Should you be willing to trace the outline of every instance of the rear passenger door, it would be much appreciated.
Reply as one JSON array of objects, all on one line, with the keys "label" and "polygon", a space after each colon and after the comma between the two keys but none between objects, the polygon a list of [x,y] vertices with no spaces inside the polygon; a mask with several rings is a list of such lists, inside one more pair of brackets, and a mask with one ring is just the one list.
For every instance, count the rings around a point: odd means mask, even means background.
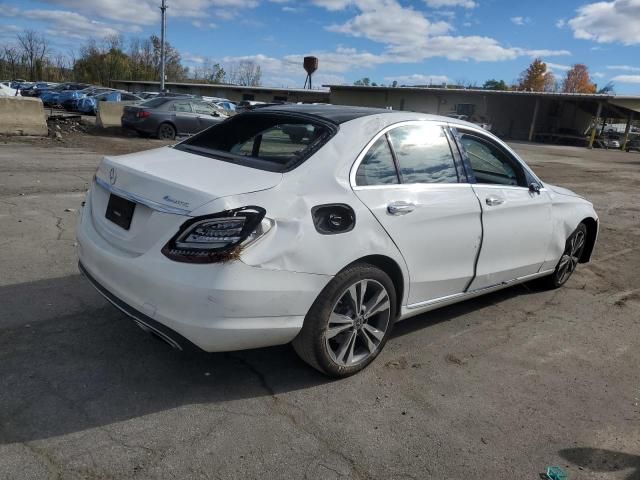
[{"label": "rear passenger door", "polygon": [[452,149],[446,127],[434,122],[409,122],[387,129],[377,136],[354,166],[351,179],[355,193],[372,212],[397,245],[407,264],[410,276],[409,305],[436,299],[464,292],[473,277],[476,257],[480,246],[482,233],[479,202],[461,167],[456,161],[457,150]]},{"label": "rear passenger door", "polygon": [[192,102],[192,107],[197,116],[200,130],[203,130],[209,127],[218,123],[222,120],[220,115],[215,108],[210,105],[203,102]]},{"label": "rear passenger door", "polygon": [[178,134],[190,134],[197,133],[200,129],[198,118],[197,114],[193,112],[190,101],[186,100],[187,101],[174,101],[170,107],[174,123],[176,127]]},{"label": "rear passenger door", "polygon": [[476,277],[471,285],[470,290],[488,287],[529,275],[537,273],[545,260],[552,229],[550,199],[545,189],[537,191],[538,181],[505,147],[493,139],[478,131],[458,129],[457,138],[475,178],[474,189],[482,206],[484,231],[482,247],[478,260]]}]

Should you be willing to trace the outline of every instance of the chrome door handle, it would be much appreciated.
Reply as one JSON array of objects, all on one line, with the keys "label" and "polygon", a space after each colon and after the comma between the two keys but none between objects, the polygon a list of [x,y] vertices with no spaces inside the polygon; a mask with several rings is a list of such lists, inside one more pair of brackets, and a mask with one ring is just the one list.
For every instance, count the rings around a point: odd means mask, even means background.
[{"label": "chrome door handle", "polygon": [[416,208],[415,204],[407,202],[398,201],[391,203],[387,206],[387,210],[389,214],[394,215],[404,215],[413,212]]},{"label": "chrome door handle", "polygon": [[489,206],[495,206],[503,204],[505,201],[504,199],[496,196],[490,196],[486,198],[486,204]]}]

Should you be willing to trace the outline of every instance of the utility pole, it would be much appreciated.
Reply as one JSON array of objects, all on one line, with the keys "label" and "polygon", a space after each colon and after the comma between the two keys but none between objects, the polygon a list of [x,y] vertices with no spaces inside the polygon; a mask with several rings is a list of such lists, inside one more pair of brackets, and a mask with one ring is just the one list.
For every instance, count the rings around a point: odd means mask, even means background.
[{"label": "utility pole", "polygon": [[160,91],[163,92],[165,91],[165,46],[166,24],[166,0],[162,0],[162,4],[160,8],[161,12],[161,36],[160,71],[161,76],[160,81]]}]

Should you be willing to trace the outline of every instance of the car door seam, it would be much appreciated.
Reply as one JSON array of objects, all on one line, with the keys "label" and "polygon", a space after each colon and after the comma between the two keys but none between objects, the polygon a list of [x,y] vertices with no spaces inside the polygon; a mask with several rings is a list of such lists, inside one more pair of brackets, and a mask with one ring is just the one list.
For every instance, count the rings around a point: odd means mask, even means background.
[{"label": "car door seam", "polygon": [[482,250],[484,239],[484,221],[483,216],[484,212],[483,208],[482,203],[476,191],[471,184],[471,190],[472,190],[477,201],[480,209],[480,225],[481,229],[480,233],[480,243],[477,250],[475,259],[474,264],[473,274],[463,291],[464,293],[468,292],[470,287],[476,278],[477,274],[477,270],[480,256]]}]

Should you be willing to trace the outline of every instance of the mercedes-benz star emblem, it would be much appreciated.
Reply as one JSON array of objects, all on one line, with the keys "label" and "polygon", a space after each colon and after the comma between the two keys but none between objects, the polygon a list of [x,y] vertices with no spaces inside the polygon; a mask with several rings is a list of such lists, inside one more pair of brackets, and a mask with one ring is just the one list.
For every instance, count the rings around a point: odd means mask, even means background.
[{"label": "mercedes-benz star emblem", "polygon": [[116,168],[111,168],[109,174],[109,176],[110,184],[113,185],[116,183],[117,179],[117,173],[115,169]]}]

